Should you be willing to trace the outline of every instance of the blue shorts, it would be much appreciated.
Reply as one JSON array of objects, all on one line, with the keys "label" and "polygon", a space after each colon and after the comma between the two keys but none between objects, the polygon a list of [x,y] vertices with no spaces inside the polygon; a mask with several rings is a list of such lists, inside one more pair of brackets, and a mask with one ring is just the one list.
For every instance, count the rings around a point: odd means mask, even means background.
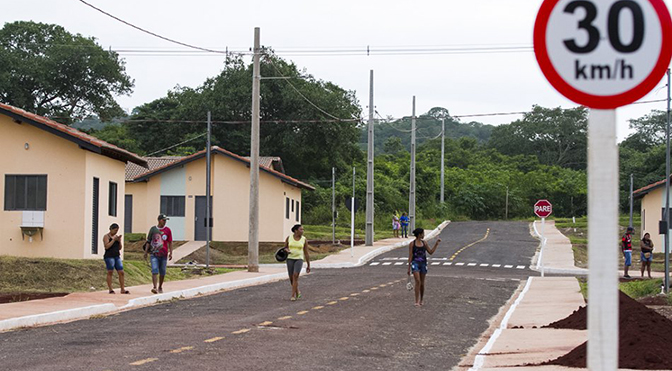
[{"label": "blue shorts", "polygon": [[625,260],[625,266],[630,266],[632,265],[631,260],[632,262],[632,251],[630,250],[624,250],[623,253]]},{"label": "blue shorts", "polygon": [[153,255],[152,254],[150,258],[151,264],[151,268],[152,274],[158,274],[165,277],[166,273],[167,261],[167,257],[163,256],[161,257]]},{"label": "blue shorts", "polygon": [[422,262],[412,261],[411,266],[412,273],[413,272],[419,272],[422,274],[426,274],[427,272],[427,264],[426,262]]},{"label": "blue shorts", "polygon": [[117,271],[121,271],[123,270],[123,266],[122,261],[120,257],[113,257],[109,258],[104,258],[105,264],[106,264],[106,268],[108,271],[112,271],[116,269]]},{"label": "blue shorts", "polygon": [[651,252],[648,259],[645,257],[645,253],[643,252],[641,252],[640,259],[641,262],[652,262],[653,260],[653,253]]}]

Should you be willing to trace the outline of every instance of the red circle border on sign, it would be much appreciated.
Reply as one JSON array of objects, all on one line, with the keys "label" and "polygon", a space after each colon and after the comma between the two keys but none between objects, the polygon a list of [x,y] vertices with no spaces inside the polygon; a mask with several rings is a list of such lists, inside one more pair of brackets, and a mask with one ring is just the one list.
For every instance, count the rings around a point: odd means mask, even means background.
[{"label": "red circle border on sign", "polygon": [[537,15],[534,28],[534,53],[543,73],[554,88],[570,100],[588,107],[598,109],[612,109],[632,103],[648,94],[658,83],[664,75],[672,58],[672,20],[663,0],[648,0],[655,10],[661,23],[662,35],[661,51],[657,62],[654,68],[647,78],[631,90],[616,95],[604,96],[589,94],[576,89],[566,82],[558,73],[553,66],[547,51],[546,38],[546,31],[551,12],[560,0],[544,0]]}]

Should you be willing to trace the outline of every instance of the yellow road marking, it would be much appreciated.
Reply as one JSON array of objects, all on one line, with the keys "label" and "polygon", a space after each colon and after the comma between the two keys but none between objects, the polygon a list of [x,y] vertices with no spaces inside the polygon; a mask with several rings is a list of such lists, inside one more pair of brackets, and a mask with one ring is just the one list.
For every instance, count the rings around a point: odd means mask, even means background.
[{"label": "yellow road marking", "polygon": [[371,291],[367,289],[368,290],[364,290],[361,292],[365,293],[369,293]]},{"label": "yellow road marking", "polygon": [[271,321],[266,321],[261,323],[260,322],[259,326],[268,326],[274,323]]},{"label": "yellow road marking", "polygon": [[298,314],[296,315],[303,315],[309,312],[310,311],[301,311],[296,313]]},{"label": "yellow road marking", "polygon": [[330,301],[332,302],[328,302],[327,305],[332,305],[337,304],[337,301]]},{"label": "yellow road marking", "polygon": [[144,365],[144,364],[156,361],[159,359],[157,358],[149,358],[145,359],[130,363],[129,365],[136,366]]},{"label": "yellow road marking", "polygon": [[314,310],[324,309],[323,308],[325,307],[323,306],[317,306],[315,307],[311,308]]},{"label": "yellow road marking", "polygon": [[203,341],[206,343],[211,343],[224,339],[224,337],[216,337],[212,338],[209,339]]},{"label": "yellow road marking", "polygon": [[361,294],[357,293],[354,293],[350,294],[350,296],[355,297],[355,296],[359,296]]},{"label": "yellow road marking", "polygon": [[341,297],[343,298],[339,298],[339,300],[344,301],[349,299],[349,297]]},{"label": "yellow road marking", "polygon": [[177,349],[171,350],[170,353],[179,353],[190,350],[194,349],[194,346],[186,346]]},{"label": "yellow road marking", "polygon": [[390,282],[388,282],[387,285],[391,285],[394,284],[394,281]]},{"label": "yellow road marking", "polygon": [[388,286],[386,284],[382,284],[378,286],[382,288]]},{"label": "yellow road marking", "polygon": [[369,290],[376,290],[379,288],[377,287],[373,287]]},{"label": "yellow road marking", "polygon": [[278,320],[286,320],[292,318],[292,316],[286,316],[282,317],[279,317]]},{"label": "yellow road marking", "polygon": [[470,247],[478,243],[482,242],[488,238],[490,229],[488,227],[484,236],[484,237],[465,246],[459,249],[458,251],[453,254],[449,260],[454,260],[461,252]]},{"label": "yellow road marking", "polygon": [[236,331],[232,332],[232,334],[236,334],[234,335],[245,333],[250,331],[250,329],[243,329]]}]

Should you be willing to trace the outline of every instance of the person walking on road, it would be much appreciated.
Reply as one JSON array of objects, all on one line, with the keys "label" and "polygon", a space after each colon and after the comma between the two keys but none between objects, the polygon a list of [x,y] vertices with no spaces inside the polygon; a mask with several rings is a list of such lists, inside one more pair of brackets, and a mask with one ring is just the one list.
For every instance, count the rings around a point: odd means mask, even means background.
[{"label": "person walking on road", "polygon": [[645,268],[647,270],[649,278],[652,278],[651,273],[651,265],[653,257],[654,244],[650,237],[650,233],[645,233],[643,237],[640,242],[641,256],[640,255],[641,265],[641,275],[642,279],[644,276]]},{"label": "person walking on road", "polygon": [[631,266],[632,256],[632,233],[634,233],[634,227],[628,227],[626,233],[622,238],[622,250],[624,257],[625,262],[624,263],[624,278],[631,278],[628,273],[629,273],[629,267]]},{"label": "person walking on road", "polygon": [[130,292],[125,289],[123,265],[121,260],[120,253],[123,247],[122,242],[122,236],[117,234],[119,230],[118,224],[114,223],[109,227],[109,232],[103,236],[103,242],[105,250],[104,256],[103,258],[105,262],[107,271],[107,283],[110,295],[115,293],[112,286],[112,279],[114,270],[116,270],[118,275],[120,286],[120,292],[123,294],[130,294]]},{"label": "person walking on road", "polygon": [[402,239],[403,238],[408,238],[408,228],[410,220],[406,213],[404,212],[400,218]]},{"label": "person walking on road", "polygon": [[299,276],[302,270],[304,259],[307,265],[306,272],[310,274],[310,267],[309,246],[304,235],[304,228],[299,224],[297,224],[292,227],[291,231],[294,233],[286,238],[284,249],[289,253],[286,261],[289,278],[292,288],[292,292],[290,300],[294,301],[301,298],[301,294],[298,287]]},{"label": "person walking on road", "polygon": [[[150,255],[153,286],[151,292],[155,294],[164,292],[162,287],[166,273],[167,261],[172,259],[172,231],[165,225],[168,219],[163,213],[158,216],[158,224],[151,227],[146,238],[151,248],[145,251],[144,258],[147,262],[147,256]],[[158,290],[157,287],[157,277],[158,279]]]},{"label": "person walking on road", "polygon": [[413,274],[415,282],[415,307],[422,306],[424,303],[425,278],[427,273],[427,252],[431,255],[435,252],[442,239],[438,238],[432,249],[429,247],[426,241],[424,241],[424,229],[418,228],[412,232],[415,238],[409,245],[408,275]]},{"label": "person walking on road", "polygon": [[399,218],[396,213],[394,215],[393,213],[392,219],[393,237],[395,238],[399,238],[400,222]]}]

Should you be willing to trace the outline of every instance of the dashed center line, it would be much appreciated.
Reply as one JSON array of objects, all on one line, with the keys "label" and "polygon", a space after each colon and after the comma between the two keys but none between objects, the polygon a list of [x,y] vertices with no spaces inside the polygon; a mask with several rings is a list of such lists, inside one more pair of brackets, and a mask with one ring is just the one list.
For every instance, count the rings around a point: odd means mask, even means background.
[{"label": "dashed center line", "polygon": [[133,362],[128,365],[137,366],[138,366],[153,362],[158,360],[158,358],[149,358],[145,359]]},{"label": "dashed center line", "polygon": [[260,322],[259,326],[268,326],[274,323],[271,321],[266,321],[261,323]]},{"label": "dashed center line", "polygon": [[284,317],[279,317],[278,320],[285,320],[290,319],[293,317],[291,316],[282,316]]},{"label": "dashed center line", "polygon": [[204,340],[205,343],[213,343],[218,341],[224,339],[224,337],[215,337],[208,339]]},{"label": "dashed center line", "polygon": [[186,346],[184,347],[178,348],[170,351],[170,353],[177,354],[177,353],[181,353],[185,351],[188,351],[194,349],[194,346]]},{"label": "dashed center line", "polygon": [[336,301],[330,301],[332,302],[328,302],[327,305],[333,305],[339,303]]},{"label": "dashed center line", "polygon": [[305,310],[303,311],[301,311],[297,312],[297,315],[303,315],[309,312],[310,311]]},{"label": "dashed center line", "polygon": [[371,291],[367,289],[362,291],[364,293],[368,293]]},{"label": "dashed center line", "polygon": [[357,293],[354,293],[350,294],[350,296],[355,297],[355,296],[359,296],[361,294]]},{"label": "dashed center line", "polygon": [[349,297],[343,297],[339,298],[340,301],[344,301],[349,299]]},{"label": "dashed center line", "polygon": [[324,308],[324,306],[317,306],[312,308],[314,310],[319,310]]},{"label": "dashed center line", "polygon": [[238,330],[231,333],[236,335],[238,334],[242,334],[250,331],[250,329],[240,329],[242,330]]}]

